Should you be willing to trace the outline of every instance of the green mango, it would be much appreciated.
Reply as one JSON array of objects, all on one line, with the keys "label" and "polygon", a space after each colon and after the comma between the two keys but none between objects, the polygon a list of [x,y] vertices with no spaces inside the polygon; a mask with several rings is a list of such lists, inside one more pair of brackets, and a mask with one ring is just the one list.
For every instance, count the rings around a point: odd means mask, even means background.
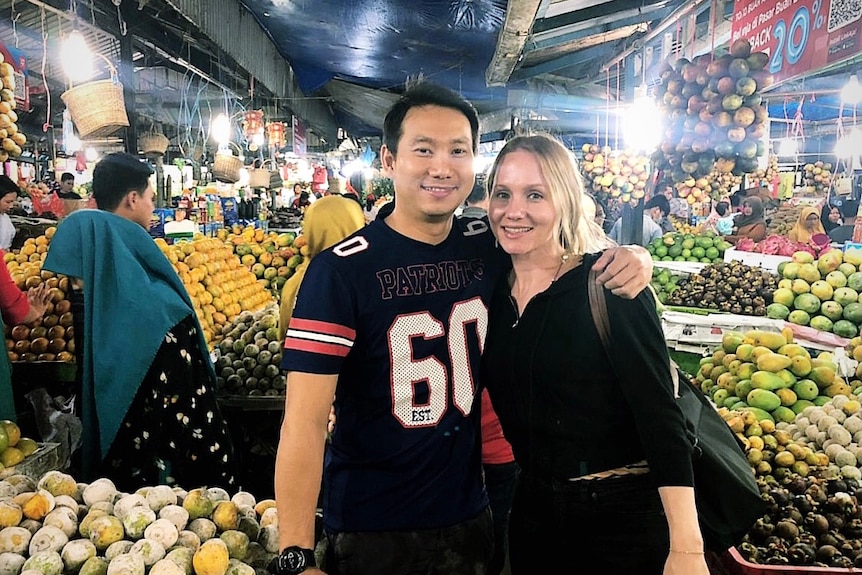
[{"label": "green mango", "polygon": [[781,422],[792,423],[795,419],[796,415],[791,408],[784,406],[780,406],[773,410],[771,414],[776,422]]},{"label": "green mango", "polygon": [[774,393],[768,390],[755,388],[750,392],[746,398],[746,402],[752,407],[758,408],[768,412],[771,412],[781,405],[781,399]]},{"label": "green mango", "polygon": [[773,390],[782,388],[787,386],[785,381],[779,375],[766,371],[758,371],[751,375],[752,388],[771,391]]},{"label": "green mango", "polygon": [[747,379],[737,382],[735,389],[735,394],[739,399],[744,400],[747,396],[749,392],[753,389],[752,382]]},{"label": "green mango", "polygon": [[757,421],[768,420],[774,422],[774,418],[769,412],[759,408],[750,405],[747,407],[741,408],[740,411],[749,411],[753,413]]}]

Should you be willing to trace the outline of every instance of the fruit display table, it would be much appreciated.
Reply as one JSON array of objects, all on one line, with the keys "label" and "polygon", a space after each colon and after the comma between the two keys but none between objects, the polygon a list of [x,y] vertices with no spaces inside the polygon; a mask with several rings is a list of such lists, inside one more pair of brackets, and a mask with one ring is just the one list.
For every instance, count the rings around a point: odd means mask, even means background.
[{"label": "fruit display table", "polygon": [[792,261],[790,257],[764,254],[753,252],[747,252],[731,248],[724,252],[724,262],[737,261],[752,266],[757,266],[765,270],[775,273],[780,263]]}]

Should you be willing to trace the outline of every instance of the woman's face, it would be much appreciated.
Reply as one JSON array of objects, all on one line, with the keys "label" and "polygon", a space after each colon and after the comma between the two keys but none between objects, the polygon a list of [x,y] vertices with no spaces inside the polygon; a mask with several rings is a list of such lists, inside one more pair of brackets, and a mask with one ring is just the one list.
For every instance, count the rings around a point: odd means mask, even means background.
[{"label": "woman's face", "polygon": [[4,214],[9,212],[13,207],[17,198],[17,193],[8,193],[0,197],[0,213]]},{"label": "woman's face", "polygon": [[828,220],[833,223],[838,223],[840,220],[840,214],[839,210],[835,207],[832,207],[830,211],[828,216]]},{"label": "woman's face", "polygon": [[814,213],[807,215],[805,222],[805,228],[812,229],[816,227],[819,221],[819,217]]},{"label": "woman's face", "polygon": [[753,214],[753,209],[750,203],[746,202],[745,201],[742,205],[742,212],[745,216],[749,216]]},{"label": "woman's face", "polygon": [[550,252],[549,248],[557,244],[553,239],[556,217],[556,212],[537,158],[532,153],[522,150],[517,150],[506,155],[498,168],[493,188],[490,192],[489,218],[493,232],[499,243],[507,253],[514,255],[526,255]]}]

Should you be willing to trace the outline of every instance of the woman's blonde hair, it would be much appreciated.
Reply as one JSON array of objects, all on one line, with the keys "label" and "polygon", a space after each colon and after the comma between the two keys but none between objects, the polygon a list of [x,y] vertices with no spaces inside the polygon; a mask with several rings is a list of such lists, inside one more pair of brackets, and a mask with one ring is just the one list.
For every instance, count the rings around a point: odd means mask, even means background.
[{"label": "woman's blonde hair", "polygon": [[556,237],[564,253],[578,255],[597,252],[614,245],[588,211],[586,204],[590,199],[586,197],[582,178],[573,155],[561,142],[547,134],[538,133],[516,136],[507,142],[496,158],[486,180],[489,195],[492,199],[498,170],[506,156],[514,151],[521,150],[532,154],[538,161],[550,199],[556,211]]}]

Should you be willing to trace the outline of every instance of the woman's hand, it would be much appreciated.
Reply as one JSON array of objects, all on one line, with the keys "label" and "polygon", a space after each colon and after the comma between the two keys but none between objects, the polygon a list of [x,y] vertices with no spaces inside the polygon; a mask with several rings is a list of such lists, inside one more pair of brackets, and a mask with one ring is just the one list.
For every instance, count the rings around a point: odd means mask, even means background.
[{"label": "woman's hand", "polygon": [[663,575],[709,575],[710,572],[703,553],[695,554],[679,553],[674,551],[670,551],[663,571]]},{"label": "woman's hand", "polygon": [[30,308],[22,323],[28,323],[43,316],[51,299],[51,292],[49,287],[43,283],[36,287],[30,288],[27,293],[27,297]]},{"label": "woman's hand", "polygon": [[653,266],[651,256],[642,246],[631,246],[623,246],[607,249],[594,264],[595,269],[600,272],[597,280],[614,294],[631,300],[648,285],[651,279]]}]

